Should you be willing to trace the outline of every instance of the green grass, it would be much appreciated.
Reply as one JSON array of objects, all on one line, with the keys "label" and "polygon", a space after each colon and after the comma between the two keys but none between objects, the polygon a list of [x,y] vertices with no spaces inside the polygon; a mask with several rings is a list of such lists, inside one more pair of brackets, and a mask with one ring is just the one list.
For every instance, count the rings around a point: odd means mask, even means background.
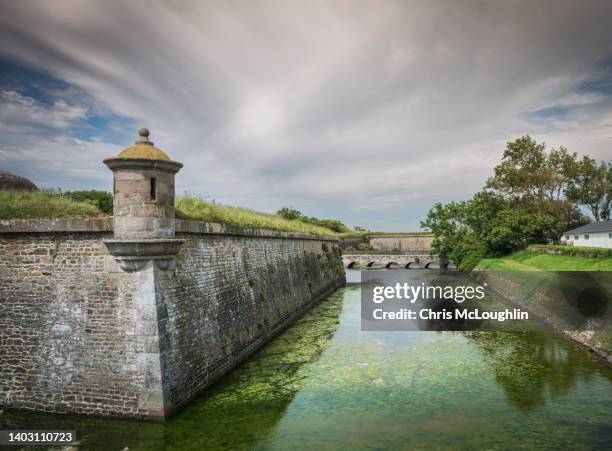
[{"label": "green grass", "polygon": [[[231,224],[247,228],[258,228],[336,237],[336,233],[329,229],[298,221],[289,221],[276,216],[245,209],[206,202],[194,196],[183,196],[176,199],[175,205],[177,218],[201,221]],[[0,219],[46,219],[69,218],[81,218],[105,216],[96,206],[91,203],[74,201],[67,195],[43,192],[11,191],[0,191]]]},{"label": "green grass", "polygon": [[231,224],[247,228],[258,228],[311,234],[336,237],[336,233],[326,228],[321,227],[295,220],[289,221],[276,216],[258,212],[247,209],[210,203],[193,196],[183,196],[177,198],[175,204],[177,218],[209,222],[213,222]]},{"label": "green grass", "polygon": [[82,218],[103,216],[102,212],[92,204],[84,202],[77,202],[67,197],[56,194],[37,191],[30,192],[26,191],[0,191],[0,219],[46,219],[69,218]]},{"label": "green grass", "polygon": [[580,271],[612,271],[612,258],[592,258],[581,256],[553,255],[527,251],[521,251],[506,257],[494,259],[482,259],[475,269],[477,271]]},{"label": "green grass", "polygon": [[[247,209],[211,203],[194,196],[182,196],[175,199],[176,217],[182,219],[230,224],[248,228],[257,228],[329,236],[352,237],[386,235],[426,235],[430,232],[352,232],[337,234],[333,230],[296,220],[286,220],[275,215],[262,213]],[[91,203],[74,201],[67,195],[43,192],[11,191],[0,191],[0,219],[44,219],[97,217],[106,215]]]},{"label": "green grass", "polygon": [[581,256],[595,258],[612,258],[612,249],[604,248],[578,246],[556,245],[549,244],[545,245],[530,245],[526,250],[539,253],[555,254],[573,256]]}]

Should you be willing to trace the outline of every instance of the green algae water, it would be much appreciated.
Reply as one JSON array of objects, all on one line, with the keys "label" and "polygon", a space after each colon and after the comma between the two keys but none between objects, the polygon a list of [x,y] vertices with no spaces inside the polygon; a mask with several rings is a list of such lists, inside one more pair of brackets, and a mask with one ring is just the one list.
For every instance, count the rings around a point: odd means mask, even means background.
[{"label": "green algae water", "polygon": [[0,429],[77,429],[80,440],[78,446],[69,449],[98,450],[183,450],[228,449],[280,450],[293,449],[424,449],[612,449],[612,371],[591,355],[552,333],[540,332],[361,332],[360,327],[360,286],[351,284],[330,296],[244,364],[229,374],[183,412],[164,424],[7,411],[0,415]]}]

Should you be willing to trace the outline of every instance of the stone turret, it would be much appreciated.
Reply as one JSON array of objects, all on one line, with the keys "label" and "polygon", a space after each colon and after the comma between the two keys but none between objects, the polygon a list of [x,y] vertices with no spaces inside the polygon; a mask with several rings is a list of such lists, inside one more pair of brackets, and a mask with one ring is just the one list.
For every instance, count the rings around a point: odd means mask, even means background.
[{"label": "stone turret", "polygon": [[135,144],[123,150],[117,157],[108,158],[103,161],[114,173],[114,204],[113,211],[114,239],[105,241],[109,250],[116,258],[123,270],[135,271],[143,268],[149,260],[156,260],[160,267],[167,267],[180,247],[182,240],[175,240],[175,213],[174,209],[175,191],[174,177],[177,172],[182,168],[182,164],[171,160],[166,153],[153,145],[149,138],[149,130],[143,128],[139,130],[139,137]]}]

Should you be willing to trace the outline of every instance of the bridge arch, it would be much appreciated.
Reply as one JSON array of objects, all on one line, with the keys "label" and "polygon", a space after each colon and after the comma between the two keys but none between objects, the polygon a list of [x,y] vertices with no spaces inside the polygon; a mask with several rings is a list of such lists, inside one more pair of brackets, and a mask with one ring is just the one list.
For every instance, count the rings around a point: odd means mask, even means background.
[{"label": "bridge arch", "polygon": [[387,263],[385,267],[388,269],[399,269],[400,267],[400,265],[396,262],[392,261],[392,262]]},{"label": "bridge arch", "polygon": [[348,269],[352,269],[361,268],[361,264],[359,262],[353,261],[354,262],[350,262],[347,266]]},{"label": "bridge arch", "polygon": [[376,262],[374,261],[372,261],[368,263],[367,266],[368,268],[372,268],[375,264],[376,266]]},{"label": "bridge arch", "polygon": [[451,261],[450,261],[445,264],[445,268],[451,270],[457,269],[457,266],[455,262]]},{"label": "bridge arch", "polygon": [[419,263],[415,261],[410,261],[412,262],[408,262],[405,266],[405,269],[420,269],[420,267]]}]

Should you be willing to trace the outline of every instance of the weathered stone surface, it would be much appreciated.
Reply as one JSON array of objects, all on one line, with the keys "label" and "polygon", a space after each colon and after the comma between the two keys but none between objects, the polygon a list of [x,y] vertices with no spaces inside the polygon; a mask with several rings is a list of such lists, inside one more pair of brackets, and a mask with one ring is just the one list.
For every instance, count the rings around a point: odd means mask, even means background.
[{"label": "weathered stone surface", "polygon": [[345,251],[342,255],[343,265],[347,268],[355,269],[362,268],[384,268],[427,269],[450,269],[455,268],[454,263],[449,266],[449,261],[434,255],[420,254],[407,255],[403,254],[387,254],[377,253],[373,254],[363,253],[352,253]]},{"label": "weathered stone surface", "polygon": [[182,405],[289,324],[315,302],[320,300],[346,282],[337,243],[319,240],[225,235],[213,236],[179,233],[177,237],[185,240],[177,259],[177,270],[173,273],[160,273],[160,285],[168,315],[164,325],[166,350],[162,350],[166,409],[172,411]]},{"label": "weathered stone surface", "polygon": [[382,235],[380,236],[371,236],[369,239],[370,244],[375,250],[407,253],[429,253],[431,249],[431,244],[434,238],[434,235]]},{"label": "weathered stone surface", "polygon": [[113,207],[114,221],[114,233],[116,238],[133,239],[174,238],[174,183],[175,171],[167,172],[157,167],[160,162],[153,160],[145,160],[138,163],[143,166],[136,171],[130,164],[131,160],[115,159],[104,160],[113,169],[114,181],[114,203]]},{"label": "weathered stone surface", "polygon": [[123,272],[101,241],[113,238],[109,220],[99,222],[43,221],[0,221],[0,406],[46,411],[139,418],[162,419],[183,405],[273,336],[311,305],[345,282],[337,240],[279,232],[242,229],[225,225],[178,221],[176,238],[184,240],[176,259],[176,266],[165,270],[152,262],[137,272]]},{"label": "weathered stone surface", "polygon": [[136,318],[134,295],[141,284],[138,275],[105,272],[100,240],[112,235],[108,233],[73,233],[31,234],[0,234],[0,405],[36,410],[90,414],[144,417],[152,413],[138,407],[140,376],[135,369],[130,369],[135,356],[134,333]]},{"label": "weathered stone surface", "polygon": [[101,218],[73,219],[22,219],[0,220],[0,233],[28,233],[51,232],[113,232],[113,217],[103,217]]},{"label": "weathered stone surface", "polygon": [[[410,254],[428,254],[431,249],[431,245],[434,238],[433,234],[429,235],[419,234],[399,234],[397,235],[371,235],[367,240],[374,250],[384,252]],[[341,249],[346,249],[351,248],[356,249],[364,240],[362,236],[341,237],[340,244]]]}]

